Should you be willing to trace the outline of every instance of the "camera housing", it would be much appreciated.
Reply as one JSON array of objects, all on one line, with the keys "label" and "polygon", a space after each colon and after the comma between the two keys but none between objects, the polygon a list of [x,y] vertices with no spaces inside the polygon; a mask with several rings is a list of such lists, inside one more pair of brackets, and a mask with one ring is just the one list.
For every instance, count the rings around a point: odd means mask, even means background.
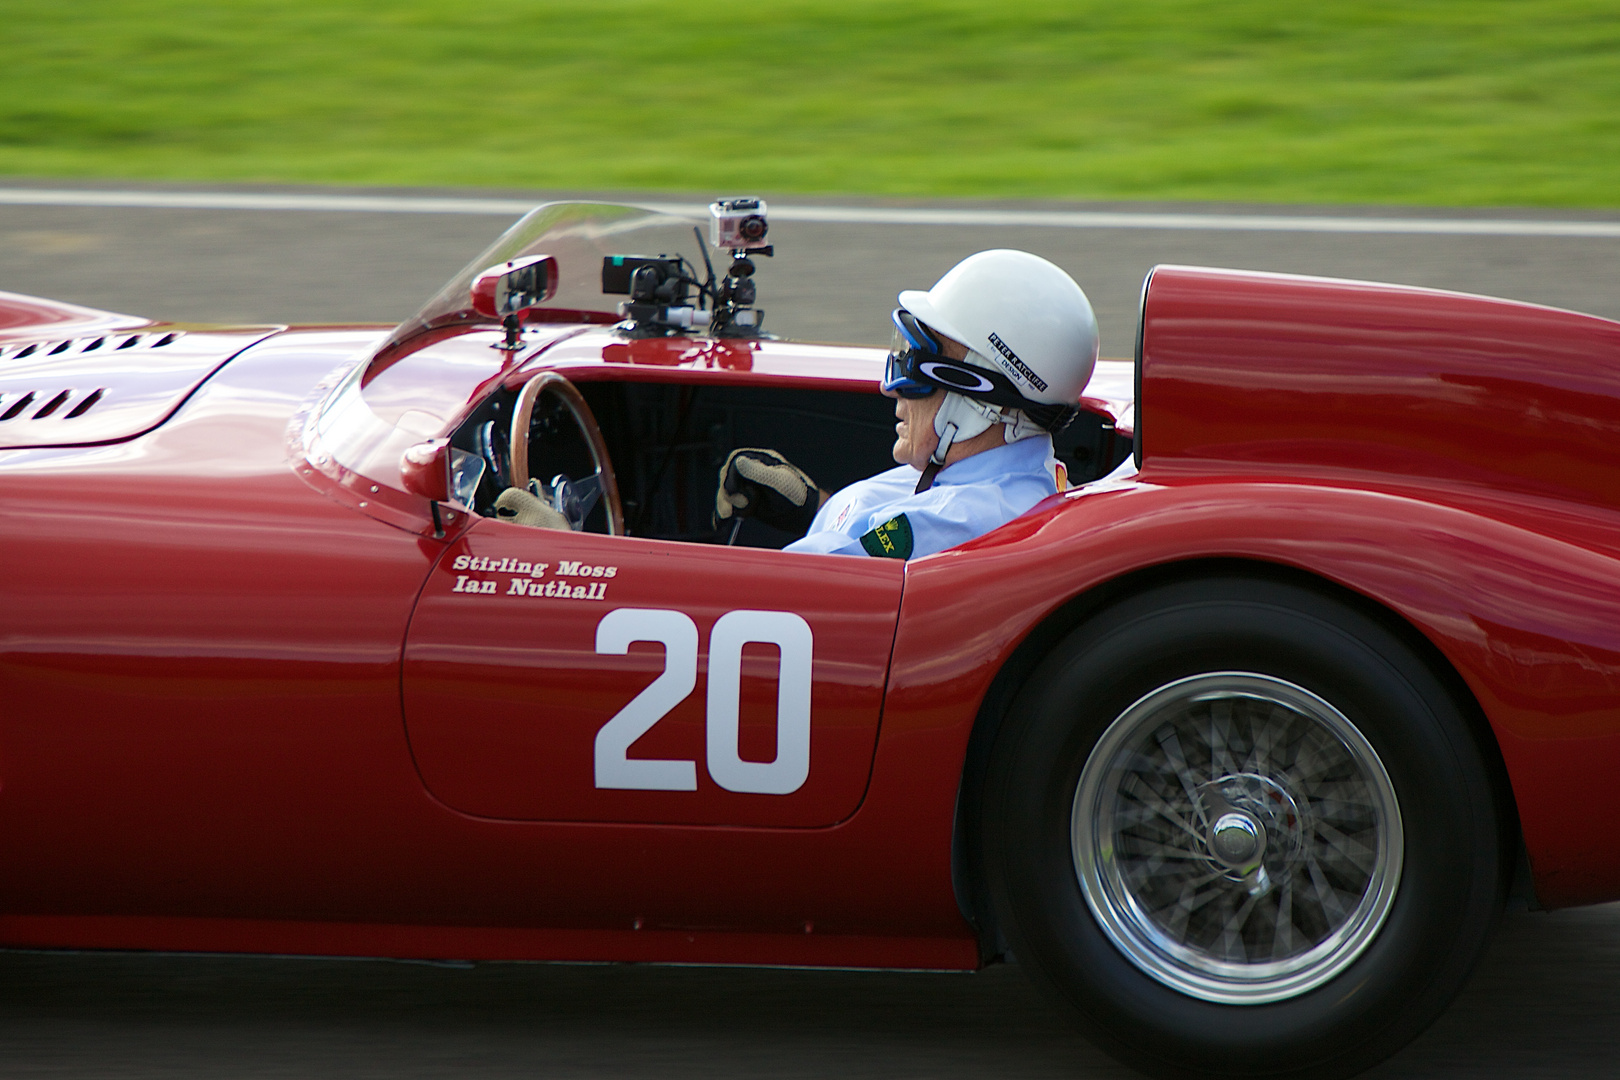
[{"label": "camera housing", "polygon": [[711,220],[710,238],[714,247],[735,252],[757,248],[761,245],[768,231],[766,202],[756,197],[741,197],[719,200],[709,205]]},{"label": "camera housing", "polygon": [[684,274],[680,258],[670,256],[610,255],[603,258],[601,282],[603,294],[628,295],[636,302],[678,304],[686,301],[689,278]]},{"label": "camera housing", "polygon": [[696,329],[709,319],[709,313],[700,310],[689,298],[688,289],[695,284],[701,292],[704,288],[688,270],[687,264],[678,256],[607,255],[602,258],[602,290],[604,294],[626,295],[630,299],[619,304],[620,314],[632,322],[628,332],[635,337],[659,337]]}]

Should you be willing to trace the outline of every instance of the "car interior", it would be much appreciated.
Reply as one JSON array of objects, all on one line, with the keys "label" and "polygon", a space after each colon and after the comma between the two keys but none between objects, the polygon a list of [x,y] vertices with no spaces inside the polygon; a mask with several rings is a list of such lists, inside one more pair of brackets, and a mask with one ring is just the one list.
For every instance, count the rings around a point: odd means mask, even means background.
[{"label": "car interior", "polygon": [[[893,466],[894,402],[876,393],[790,387],[589,380],[575,384],[600,430],[617,481],[627,536],[779,549],[797,538],[751,519],[716,527],[714,511],[719,469],[732,449],[757,446],[776,450],[811,475],[824,490],[833,491]],[[536,398],[529,425],[528,474],[542,486],[559,475],[577,483],[597,470],[579,420],[561,395],[544,390]],[[457,430],[451,445],[483,458],[486,466],[474,497],[474,510],[492,517],[495,498],[512,483],[510,426],[519,392],[504,389],[491,397]],[[1085,410],[1053,440],[1073,485],[1105,475],[1132,451],[1129,438],[1117,438],[1107,418]],[[607,532],[604,503],[599,498],[583,515],[584,531]]]}]

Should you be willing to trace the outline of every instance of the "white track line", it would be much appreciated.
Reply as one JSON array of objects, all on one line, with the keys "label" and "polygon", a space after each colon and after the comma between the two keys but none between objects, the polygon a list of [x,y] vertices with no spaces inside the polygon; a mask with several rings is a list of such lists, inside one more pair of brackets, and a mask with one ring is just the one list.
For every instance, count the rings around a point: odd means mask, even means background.
[{"label": "white track line", "polygon": [[469,198],[209,192],[179,192],[33,189],[0,187],[0,205],[24,205],[111,208],[145,208],[199,210],[293,211],[513,215],[524,213],[537,204],[527,200]]},{"label": "white track line", "polygon": [[[978,226],[1254,232],[1288,232],[1592,238],[1620,238],[1620,221],[1534,220],[1446,218],[1357,217],[1310,215],[1116,212],[812,206],[774,204],[769,213],[778,221],[843,224],[943,226]],[[536,204],[527,200],[459,197],[26,189],[0,187],[0,205],[208,210],[398,213],[505,216],[522,214]],[[702,204],[648,202],[637,205],[681,216],[704,215]]]}]

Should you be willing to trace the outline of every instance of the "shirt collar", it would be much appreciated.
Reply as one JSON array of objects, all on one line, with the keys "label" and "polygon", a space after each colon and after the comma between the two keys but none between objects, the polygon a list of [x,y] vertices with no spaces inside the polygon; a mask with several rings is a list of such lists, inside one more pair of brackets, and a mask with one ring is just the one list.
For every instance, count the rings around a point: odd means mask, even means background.
[{"label": "shirt collar", "polygon": [[1054,452],[1051,435],[1039,435],[1008,444],[1003,444],[970,456],[947,466],[939,472],[934,481],[935,485],[958,485],[978,482],[1009,473],[1037,471]]}]

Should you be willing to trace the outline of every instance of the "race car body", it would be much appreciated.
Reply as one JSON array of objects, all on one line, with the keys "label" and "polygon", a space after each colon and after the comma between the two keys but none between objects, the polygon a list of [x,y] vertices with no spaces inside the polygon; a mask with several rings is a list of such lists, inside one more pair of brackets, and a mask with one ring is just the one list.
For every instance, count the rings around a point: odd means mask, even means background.
[{"label": "race car body", "polygon": [[[832,490],[887,467],[893,410],[878,392],[882,350],[690,332],[669,312],[622,321],[595,290],[629,249],[673,251],[690,224],[627,208],[559,203],[528,216],[400,328],[173,327],[15,296],[0,300],[0,701],[0,946],[970,969],[1010,952],[1126,1059],[1154,1070],[1348,1072],[1390,1052],[1435,1016],[1469,973],[1522,860],[1525,892],[1547,907],[1620,899],[1620,829],[1602,793],[1620,772],[1620,521],[1615,508],[1620,324],[1529,305],[1397,286],[1166,266],[1149,276],[1135,361],[1103,361],[1058,449],[1071,486],[1004,527],[951,550],[911,561],[780,552],[790,538],[761,525],[715,527],[715,467],[735,446],[775,447]],[[512,281],[544,255],[551,294],[500,320],[468,297],[489,267]],[[507,487],[543,492],[574,528],[535,529],[493,516]],[[1100,480],[1134,452],[1136,474]]]}]

